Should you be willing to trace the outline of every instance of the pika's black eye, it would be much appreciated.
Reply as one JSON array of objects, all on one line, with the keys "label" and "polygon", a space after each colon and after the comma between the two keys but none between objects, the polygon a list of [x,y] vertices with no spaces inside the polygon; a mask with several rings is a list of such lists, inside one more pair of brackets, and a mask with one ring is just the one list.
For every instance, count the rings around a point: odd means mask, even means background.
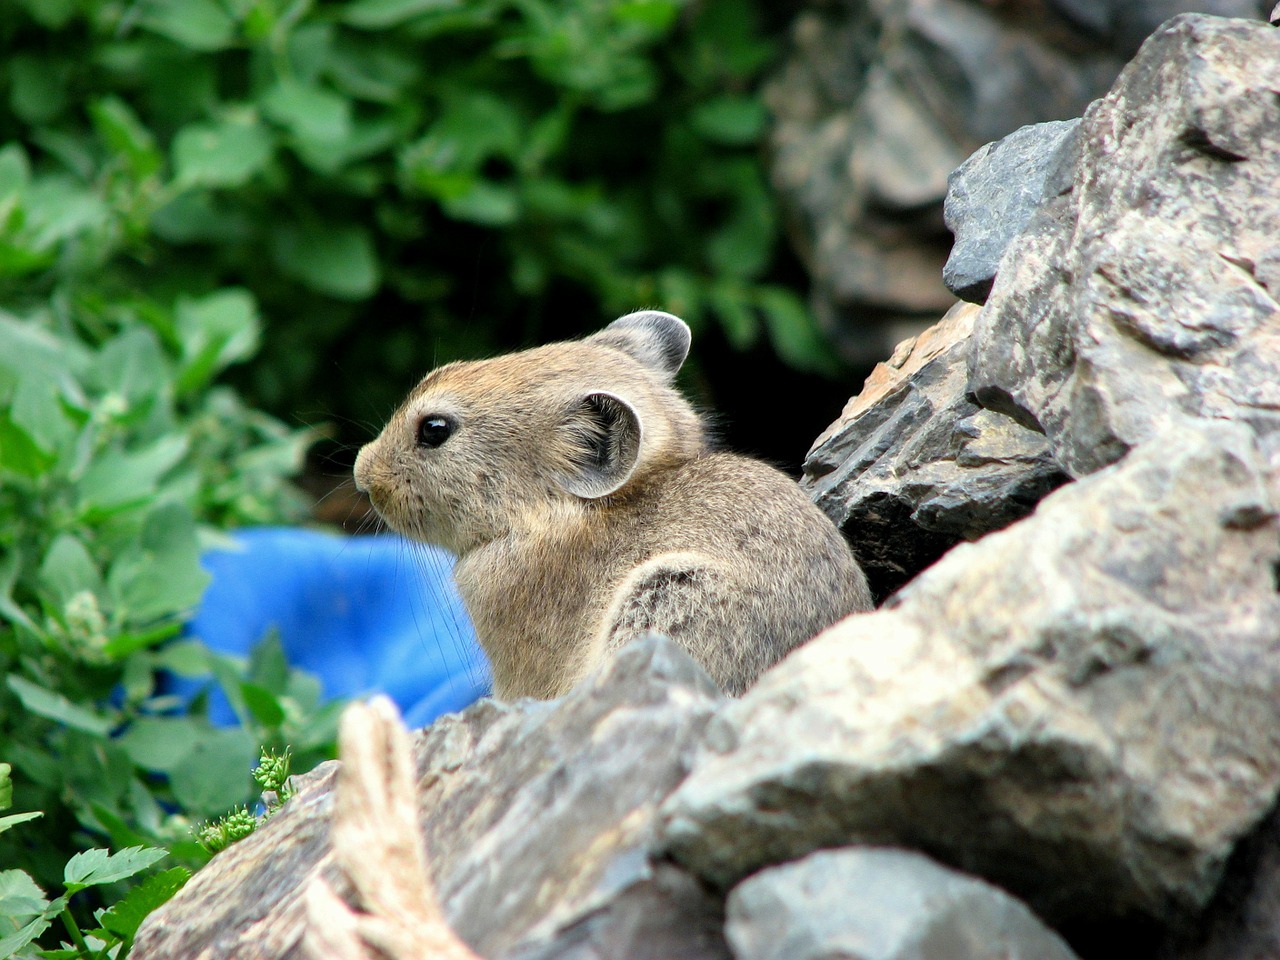
[{"label": "pika's black eye", "polygon": [[419,446],[431,448],[439,447],[449,438],[455,428],[452,421],[442,416],[434,415],[425,417],[419,422],[417,434],[417,442]]}]

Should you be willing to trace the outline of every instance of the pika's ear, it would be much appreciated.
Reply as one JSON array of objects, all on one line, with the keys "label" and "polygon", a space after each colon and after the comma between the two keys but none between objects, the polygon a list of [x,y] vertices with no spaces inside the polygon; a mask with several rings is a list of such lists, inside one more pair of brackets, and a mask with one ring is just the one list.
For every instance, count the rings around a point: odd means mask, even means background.
[{"label": "pika's ear", "polygon": [[626,401],[614,394],[599,391],[589,393],[580,398],[569,411],[561,427],[562,438],[566,445],[566,465],[559,479],[561,485],[567,492],[585,499],[593,499],[609,495],[623,486],[632,475],[638,460],[642,436],[642,425],[636,410]]},{"label": "pika's ear", "polygon": [[639,311],[620,318],[589,338],[590,342],[601,343],[624,351],[668,380],[674,377],[686,358],[691,344],[691,333],[686,323],[674,315],[658,311]]}]

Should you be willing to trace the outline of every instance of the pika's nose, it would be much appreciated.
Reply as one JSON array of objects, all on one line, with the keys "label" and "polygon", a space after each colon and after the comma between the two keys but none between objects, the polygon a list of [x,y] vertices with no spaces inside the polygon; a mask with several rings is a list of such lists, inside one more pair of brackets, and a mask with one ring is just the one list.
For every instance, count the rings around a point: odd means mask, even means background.
[{"label": "pika's nose", "polygon": [[355,483],[357,490],[363,493],[368,493],[372,482],[371,475],[371,462],[373,458],[372,444],[366,444],[361,449],[357,457],[353,471]]}]

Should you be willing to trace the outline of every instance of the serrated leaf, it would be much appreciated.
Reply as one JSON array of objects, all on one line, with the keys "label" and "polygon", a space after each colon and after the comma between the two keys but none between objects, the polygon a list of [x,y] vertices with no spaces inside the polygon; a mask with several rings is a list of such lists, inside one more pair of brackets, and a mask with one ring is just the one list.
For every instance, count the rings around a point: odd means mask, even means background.
[{"label": "serrated leaf", "polygon": [[35,940],[50,926],[51,918],[41,915],[22,926],[13,933],[0,939],[0,960],[11,957]]},{"label": "serrated leaf", "polygon": [[48,902],[43,891],[25,871],[14,869],[0,871],[0,917],[14,918],[29,917],[41,914],[48,907]]},{"label": "serrated leaf", "polygon": [[5,683],[18,697],[24,707],[31,713],[97,736],[106,736],[115,724],[112,720],[73,703],[61,694],[42,687],[17,674],[9,674]]},{"label": "serrated leaf", "polygon": [[99,919],[103,928],[125,941],[132,940],[145,917],[174,896],[190,878],[192,872],[182,867],[175,867],[151,876],[129,891],[127,895],[102,914]]},{"label": "serrated leaf", "polygon": [[39,811],[32,811],[24,813],[0,816],[0,833],[3,833],[15,825],[33,820],[43,816],[43,812]]},{"label": "serrated leaf", "polygon": [[96,848],[76,854],[69,860],[64,869],[64,879],[69,895],[91,886],[105,884],[128,878],[144,870],[169,854],[166,850],[146,847],[128,847],[114,853],[102,848]]}]

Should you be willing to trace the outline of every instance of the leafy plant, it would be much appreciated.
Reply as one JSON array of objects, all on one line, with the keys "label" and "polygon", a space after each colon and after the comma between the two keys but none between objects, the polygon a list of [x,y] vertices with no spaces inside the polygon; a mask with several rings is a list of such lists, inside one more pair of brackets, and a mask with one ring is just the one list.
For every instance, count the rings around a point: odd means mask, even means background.
[{"label": "leafy plant", "polygon": [[[69,907],[71,898],[84,890],[129,879],[168,855],[163,849],[132,847],[113,853],[97,847],[72,856],[63,869],[64,894],[51,901],[26,871],[14,869],[0,871],[0,959],[28,953],[29,945],[48,929],[54,919],[60,919],[73,945],[56,955],[72,957],[113,957],[120,960],[127,954],[144,916],[168,900],[188,879],[191,871],[178,867],[153,875],[110,908],[94,913],[99,926],[83,934]],[[0,811],[11,806],[12,789],[9,764],[0,763]],[[41,816],[38,811],[0,817],[0,833],[16,825]]]},{"label": "leafy plant", "polygon": [[282,0],[0,0],[0,40],[16,54],[0,72],[8,82],[8,105],[0,97],[0,134],[24,146],[10,161],[12,179],[25,164],[42,172],[38,215],[9,225],[7,262],[15,296],[43,298],[52,245],[67,230],[83,233],[76,259],[95,270],[116,238],[127,240],[132,256],[110,262],[110,284],[167,297],[206,297],[229,283],[248,291],[271,321],[261,357],[238,378],[256,401],[289,416],[383,416],[408,382],[434,361],[582,331],[637,306],[662,305],[703,326],[712,323],[739,349],[766,340],[786,362],[803,369],[830,370],[832,363],[797,292],[778,280],[779,219],[758,154],[767,116],[755,88],[775,49],[755,0],[372,0],[293,2]]},{"label": "leafy plant", "polygon": [[200,828],[197,833],[200,844],[213,855],[255,831],[259,826],[282,808],[294,794],[289,781],[291,762],[291,752],[287,747],[282,754],[264,750],[254,773],[255,780],[264,793],[264,809],[261,815],[256,815],[245,806],[235,808],[231,812]]}]

